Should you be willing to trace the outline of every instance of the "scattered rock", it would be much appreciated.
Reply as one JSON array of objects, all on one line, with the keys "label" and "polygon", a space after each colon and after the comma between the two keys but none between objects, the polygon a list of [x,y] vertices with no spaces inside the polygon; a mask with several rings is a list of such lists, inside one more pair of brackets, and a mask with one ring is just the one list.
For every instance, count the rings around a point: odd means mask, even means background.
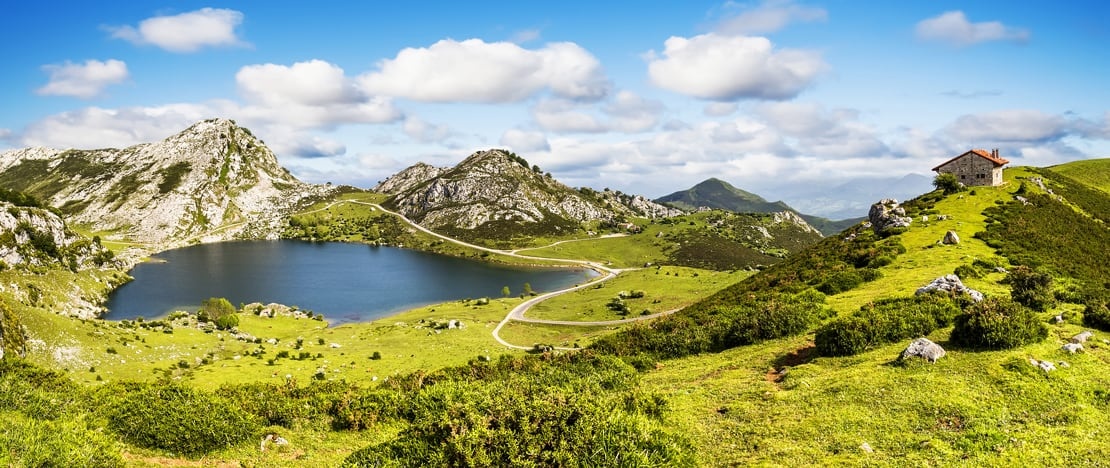
[{"label": "scattered rock", "polygon": [[942,347],[926,338],[922,337],[911,342],[901,355],[901,359],[905,359],[909,357],[918,357],[926,359],[929,363],[935,363],[937,359],[945,356],[946,352]]},{"label": "scattered rock", "polygon": [[1070,340],[1071,343],[1085,343],[1089,338],[1093,336],[1093,333],[1089,331],[1084,331],[1072,337]]},{"label": "scattered rock", "polygon": [[1052,322],[1052,323],[1057,324],[1064,322],[1062,315],[1057,315],[1053,317]]},{"label": "scattered rock", "polygon": [[939,215],[936,217],[937,221],[942,221],[950,219],[950,216],[948,215]]},{"label": "scattered rock", "polygon": [[961,243],[959,237],[955,231],[950,230],[946,232],[946,233],[942,241],[943,244],[954,245]]},{"label": "scattered rock", "polygon": [[1000,273],[1007,274],[1008,272],[1009,271],[1005,268],[1000,266],[999,267],[995,267],[994,271]]},{"label": "scattered rock", "polygon": [[1083,349],[1083,345],[1079,343],[1072,342],[1072,343],[1063,344],[1062,349],[1072,354],[1074,354]]},{"label": "scattered rock", "polygon": [[280,436],[273,433],[270,433],[263,437],[260,443],[260,451],[265,451],[267,444],[278,446],[284,446],[289,444],[288,440]]},{"label": "scattered rock", "polygon": [[872,228],[876,234],[880,234],[885,231],[897,228],[908,227],[912,222],[912,218],[906,216],[905,210],[893,199],[883,199],[872,205],[869,211],[868,218]]},{"label": "scattered rock", "polygon": [[952,293],[966,293],[976,302],[982,301],[984,297],[982,293],[976,290],[966,287],[956,274],[949,274],[936,279],[927,285],[920,288],[915,292],[915,296],[929,293],[933,291],[942,291]]},{"label": "scattered rock", "polygon": [[460,329],[464,328],[464,326],[462,322],[458,320],[449,320],[447,328],[450,329]]},{"label": "scattered rock", "polygon": [[1046,361],[1041,361],[1034,358],[1030,358],[1030,363],[1035,367],[1037,367],[1047,373],[1048,372],[1056,370],[1056,366],[1052,362]]},{"label": "scattered rock", "polygon": [[1021,203],[1026,206],[1031,204],[1030,203],[1025,197],[1015,195],[1014,198],[1017,201],[1021,202]]},{"label": "scattered rock", "polygon": [[336,349],[342,347],[337,343],[330,343],[330,348]]},{"label": "scattered rock", "polygon": [[861,450],[866,453],[873,453],[874,451],[871,446],[867,442],[863,442],[860,447]]}]

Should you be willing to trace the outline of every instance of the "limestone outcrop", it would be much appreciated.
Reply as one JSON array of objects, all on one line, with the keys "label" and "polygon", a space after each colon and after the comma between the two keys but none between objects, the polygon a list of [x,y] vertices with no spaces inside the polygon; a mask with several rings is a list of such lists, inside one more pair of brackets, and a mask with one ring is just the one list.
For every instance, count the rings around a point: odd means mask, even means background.
[{"label": "limestone outcrop", "polygon": [[918,357],[926,360],[931,363],[935,363],[936,360],[946,355],[946,351],[939,345],[926,338],[922,337],[911,342],[901,355],[901,359],[906,359],[912,357]]},{"label": "limestone outcrop", "polygon": [[906,216],[905,210],[899,204],[896,199],[883,199],[872,205],[869,211],[868,218],[872,228],[877,235],[893,229],[907,227],[912,223],[912,218]]},{"label": "limestone outcrop", "polygon": [[618,192],[599,192],[587,189],[575,190],[538,171],[538,167],[530,166],[523,158],[504,150],[492,149],[474,153],[453,168],[440,169],[424,164],[417,164],[388,179],[378,186],[378,190],[395,195],[386,203],[406,216],[431,229],[446,228],[474,229],[492,222],[506,222],[524,225],[539,225],[543,228],[557,230],[588,221],[611,221],[623,216],[639,216],[652,217],[678,215],[680,211],[654,203],[643,197],[625,195]]},{"label": "limestone outcrop", "polygon": [[916,290],[915,295],[921,295],[937,291],[942,291],[948,293],[963,294],[967,294],[976,302],[982,301],[984,297],[982,293],[978,291],[965,286],[957,275],[953,274],[938,277],[927,285]]}]

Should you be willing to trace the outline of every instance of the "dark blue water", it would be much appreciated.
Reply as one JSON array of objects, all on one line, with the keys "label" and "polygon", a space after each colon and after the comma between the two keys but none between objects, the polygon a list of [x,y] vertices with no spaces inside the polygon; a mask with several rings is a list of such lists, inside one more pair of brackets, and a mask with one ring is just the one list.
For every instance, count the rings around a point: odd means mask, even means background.
[{"label": "dark blue water", "polygon": [[502,288],[508,285],[513,294],[519,294],[527,281],[536,292],[552,291],[581,283],[596,274],[592,270],[572,268],[531,268],[506,266],[403,249],[346,243],[314,243],[294,241],[249,241],[199,245],[158,253],[153,261],[137,265],[131,272],[134,280],[113,291],[108,300],[106,318],[114,320],[159,317],[175,310],[195,311],[204,298],[225,296],[231,303],[276,302],[322,313],[332,323],[368,321],[424,305],[467,298],[500,297]]}]

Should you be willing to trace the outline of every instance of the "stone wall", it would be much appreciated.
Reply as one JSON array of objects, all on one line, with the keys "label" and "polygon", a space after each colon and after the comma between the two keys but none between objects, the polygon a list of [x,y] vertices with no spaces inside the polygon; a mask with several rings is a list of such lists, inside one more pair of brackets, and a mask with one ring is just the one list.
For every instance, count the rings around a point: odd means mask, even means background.
[{"label": "stone wall", "polygon": [[937,168],[938,173],[953,173],[960,182],[967,186],[985,186],[1000,185],[1002,181],[1002,167],[995,167],[994,163],[984,158],[974,154],[968,154]]}]

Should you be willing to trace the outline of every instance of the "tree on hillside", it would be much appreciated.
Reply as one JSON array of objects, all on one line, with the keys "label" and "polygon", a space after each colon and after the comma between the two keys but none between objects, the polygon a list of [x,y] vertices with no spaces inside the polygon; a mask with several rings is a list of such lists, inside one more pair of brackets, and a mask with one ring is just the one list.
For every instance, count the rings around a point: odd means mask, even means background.
[{"label": "tree on hillside", "polygon": [[218,322],[221,317],[230,316],[236,313],[235,307],[225,298],[219,298],[213,297],[203,301],[201,307],[197,312],[197,317],[199,321],[206,322]]},{"label": "tree on hillside", "polygon": [[504,286],[501,291],[503,297],[507,297],[511,295],[511,292],[509,287],[508,286]]},{"label": "tree on hillside", "polygon": [[530,296],[535,295],[535,293],[532,288],[530,284],[531,283],[525,282],[523,285],[522,295]]},{"label": "tree on hillside", "polygon": [[945,195],[961,192],[966,190],[966,187],[961,183],[960,183],[955,174],[947,173],[939,173],[934,179],[933,184],[935,188],[943,191]]}]

